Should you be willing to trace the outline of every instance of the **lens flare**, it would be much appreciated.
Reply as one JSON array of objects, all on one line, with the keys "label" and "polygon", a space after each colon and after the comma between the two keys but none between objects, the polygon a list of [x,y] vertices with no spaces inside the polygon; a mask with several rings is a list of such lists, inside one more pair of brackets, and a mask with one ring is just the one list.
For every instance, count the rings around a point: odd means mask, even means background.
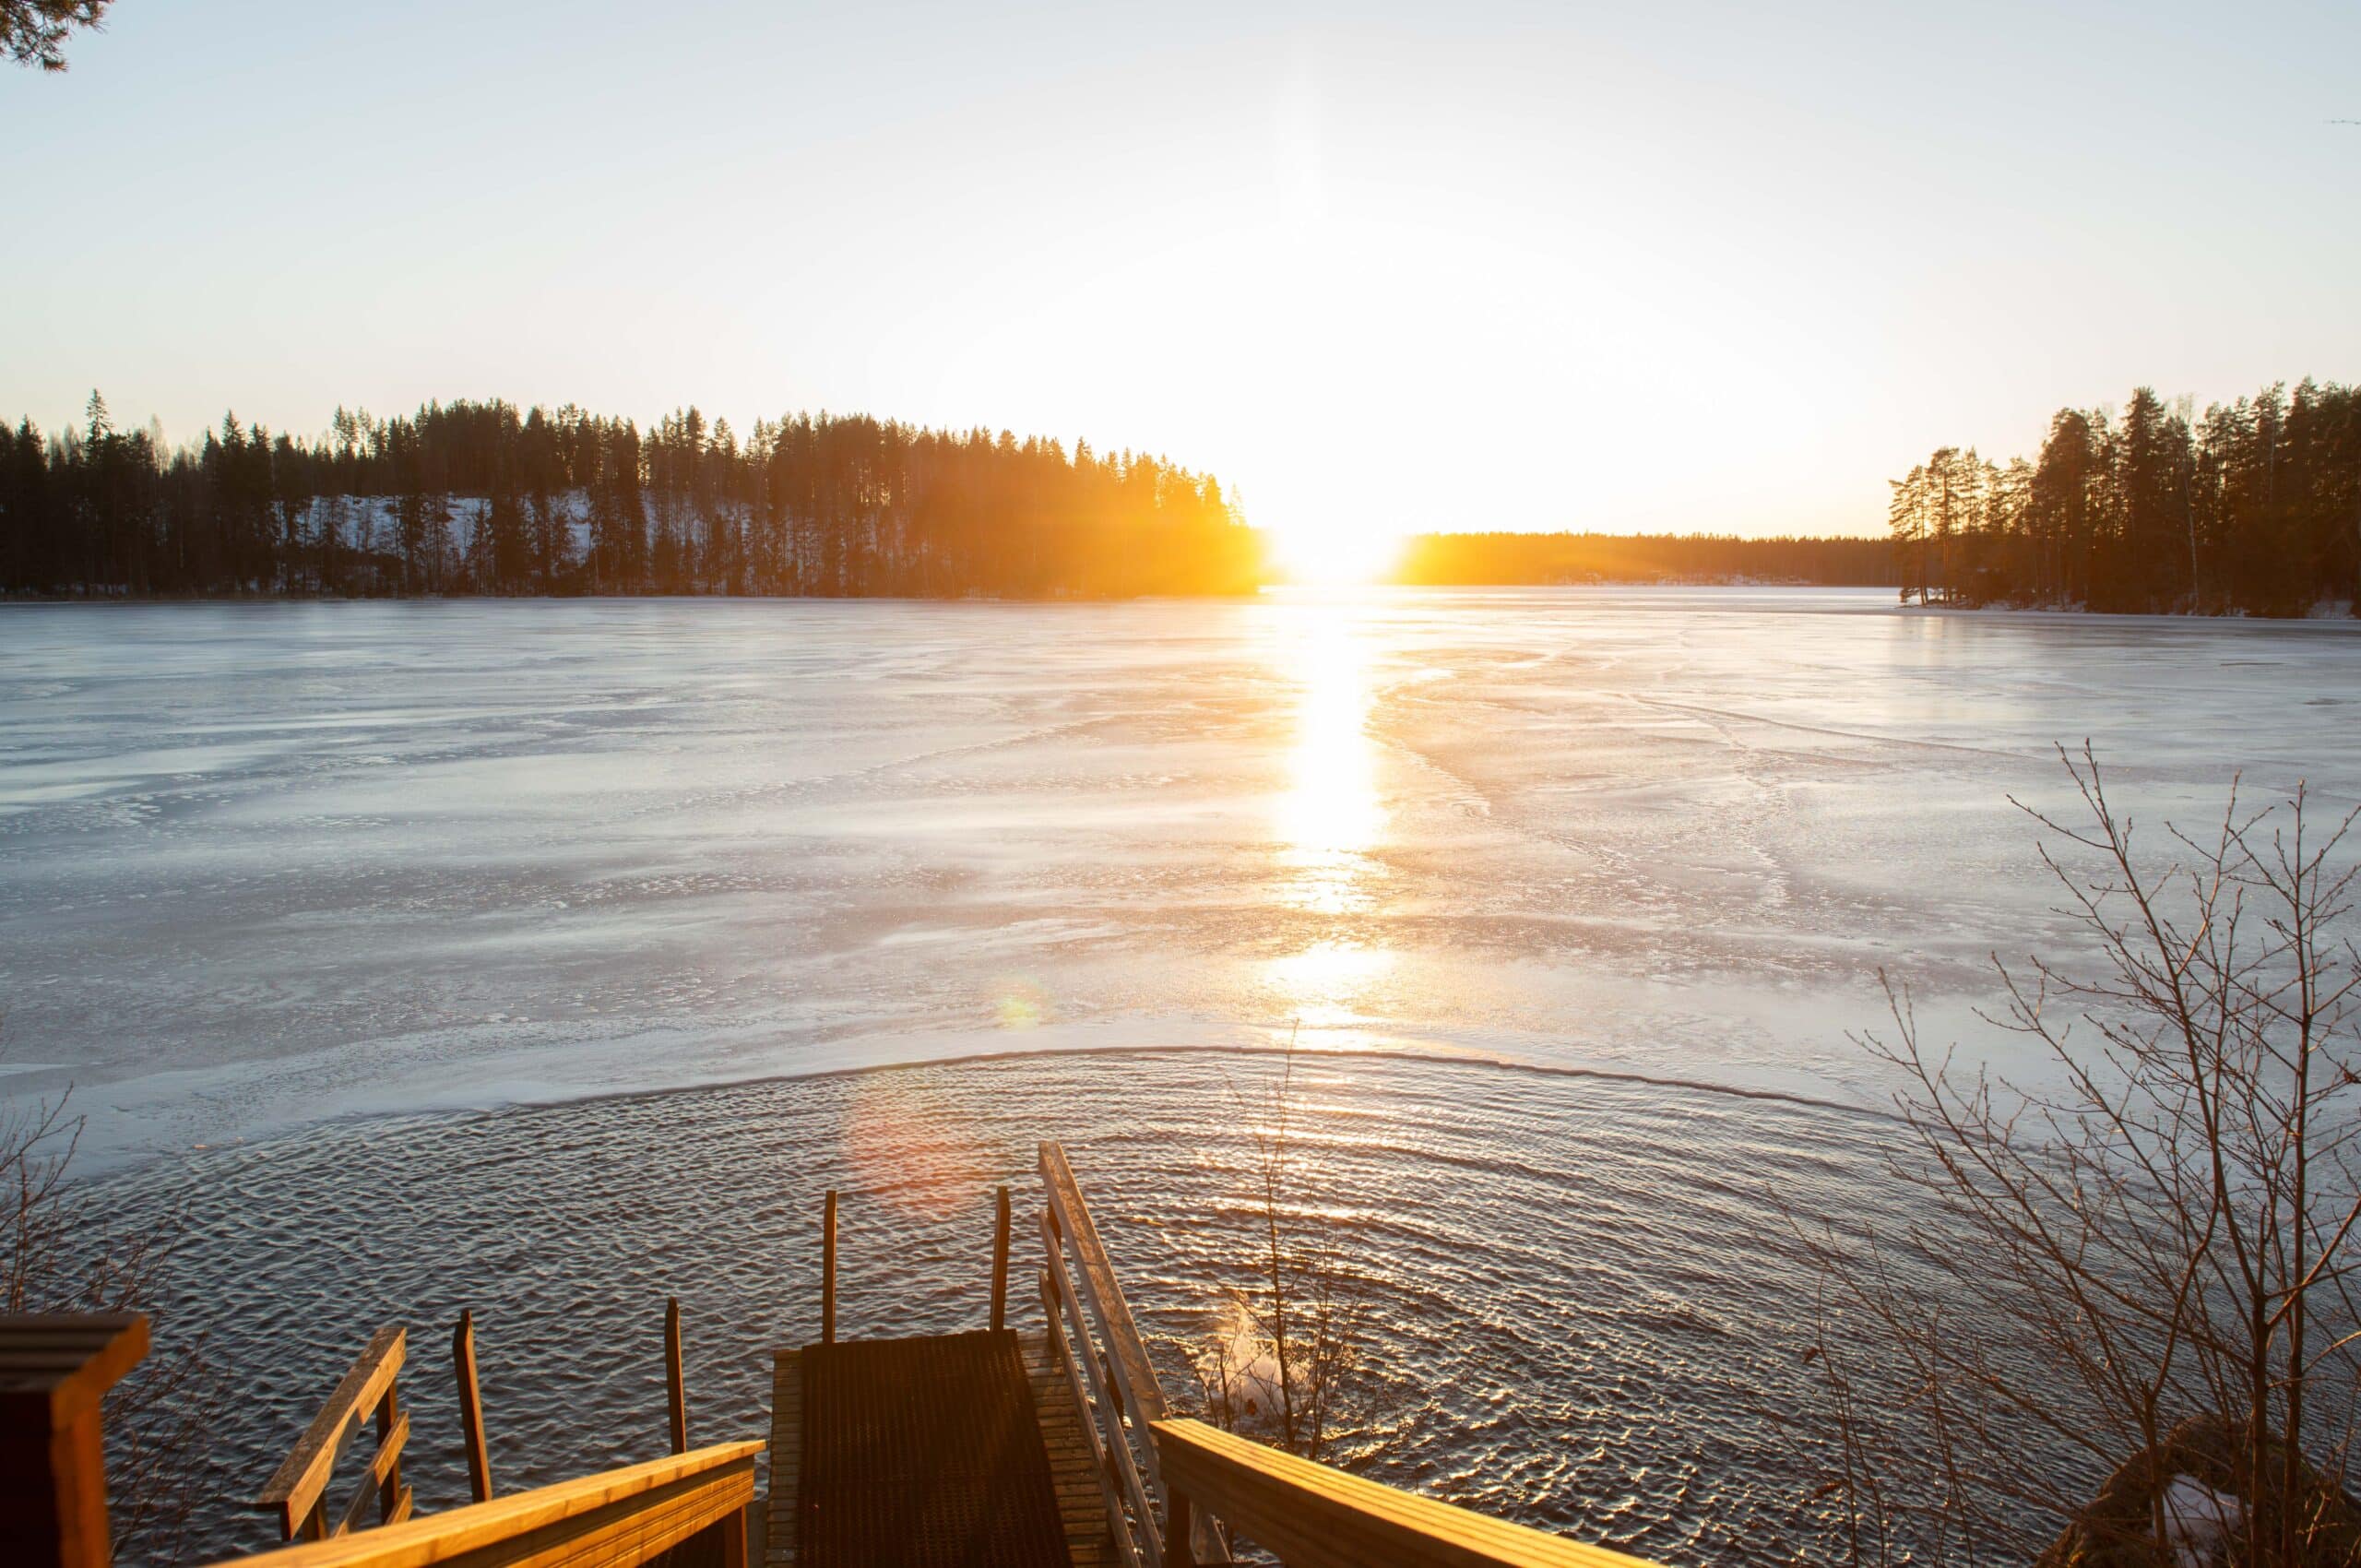
[{"label": "lens flare", "polygon": [[1036,1028],[1045,1021],[1049,1011],[1049,997],[1043,988],[1029,979],[1018,978],[1004,981],[998,987],[993,1009],[998,1026],[1003,1030],[1021,1031]]},{"label": "lens flare", "polygon": [[854,1079],[845,1110],[842,1135],[852,1187],[868,1203],[908,1216],[939,1218],[974,1207],[996,1169],[992,1155],[973,1130],[968,1113],[911,1074],[872,1074]]}]

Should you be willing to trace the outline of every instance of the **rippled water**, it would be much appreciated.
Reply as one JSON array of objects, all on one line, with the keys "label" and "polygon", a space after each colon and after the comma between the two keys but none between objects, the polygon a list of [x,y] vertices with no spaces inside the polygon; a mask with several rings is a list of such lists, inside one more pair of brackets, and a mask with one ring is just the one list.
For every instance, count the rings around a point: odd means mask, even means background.
[{"label": "rippled water", "polygon": [[[411,1479],[424,1508],[465,1500],[446,1336],[460,1306],[475,1310],[492,1468],[504,1491],[661,1454],[666,1439],[659,1347],[665,1294],[682,1299],[694,1438],[766,1433],[767,1348],[816,1338],[820,1195],[840,1187],[840,1331],[877,1335],[975,1325],[987,1313],[992,1183],[1016,1190],[1019,1325],[1040,1321],[1024,1282],[1038,1261],[1034,1140],[1064,1140],[1169,1389],[1188,1387],[1184,1347],[1211,1340],[1219,1293],[1252,1258],[1251,1126],[1269,1107],[1270,1059],[1196,1052],[1034,1057],[894,1070],[473,1115],[378,1119],[175,1162],[121,1184],[138,1212],[169,1206],[192,1227],[163,1321],[174,1334],[205,1327],[235,1392],[219,1403],[217,1490],[236,1498],[258,1486],[359,1345],[384,1321],[410,1324]],[[1302,1058],[1296,1079],[1302,1174],[1291,1206],[1367,1274],[1366,1388],[1342,1455],[1370,1475],[1674,1561],[1773,1561],[1822,1544],[1808,1490],[1820,1472],[1802,1352],[1814,1284],[1787,1242],[1780,1208],[1842,1218],[1890,1204],[1876,1118],[1759,1098],[1469,1063],[1357,1057]],[[217,1548],[263,1542],[261,1524],[226,1511],[211,1522]]]}]

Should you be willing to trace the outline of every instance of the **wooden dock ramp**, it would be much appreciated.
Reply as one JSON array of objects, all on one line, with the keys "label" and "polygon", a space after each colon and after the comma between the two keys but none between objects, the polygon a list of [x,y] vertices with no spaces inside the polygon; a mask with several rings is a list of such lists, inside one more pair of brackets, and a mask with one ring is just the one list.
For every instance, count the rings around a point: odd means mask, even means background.
[{"label": "wooden dock ramp", "polygon": [[[1048,1335],[1013,1335],[1032,1401],[1032,1415],[1046,1459],[1066,1555],[1045,1559],[1077,1568],[1106,1568],[1117,1560],[1108,1528],[1108,1500],[1083,1427],[1085,1416],[1050,1353]],[[802,1350],[778,1350],[773,1374],[770,1410],[770,1495],[763,1523],[763,1560],[767,1568],[793,1568],[820,1560],[801,1555],[798,1540],[802,1487]],[[894,1555],[863,1561],[903,1561]]]},{"label": "wooden dock ramp", "polygon": [[774,1386],[772,1484],[765,1559],[782,1568],[869,1568],[888,1562],[916,1568],[1098,1568],[1106,1526],[1100,1491],[1079,1434],[1080,1412],[1042,1406],[1042,1396],[1054,1393],[1041,1345],[1029,1356],[1016,1334],[1004,1328],[951,1335],[818,1344],[778,1355]]}]

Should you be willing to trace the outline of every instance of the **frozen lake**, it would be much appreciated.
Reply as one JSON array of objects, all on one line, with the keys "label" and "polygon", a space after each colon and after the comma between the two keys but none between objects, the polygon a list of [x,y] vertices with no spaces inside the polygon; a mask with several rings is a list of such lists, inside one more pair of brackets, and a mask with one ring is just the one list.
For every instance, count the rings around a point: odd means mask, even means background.
[{"label": "frozen lake", "polygon": [[77,1091],[96,1162],[235,1142],[350,1113],[484,1106],[1020,1050],[1271,1042],[1486,1054],[1878,1103],[1845,1032],[1878,1023],[1880,965],[1917,988],[1933,1028],[1974,1036],[1987,959],[2059,937],[2019,799],[2058,801],[2054,743],[2089,737],[2141,811],[2205,816],[2240,768],[2252,790],[2361,790],[2361,637],[2351,625],[1899,613],[1879,591],[1595,589],[1269,596],[1255,601],[1019,607],[865,601],[504,602],[0,607],[0,1093]]},{"label": "frozen lake", "polygon": [[[2070,950],[2018,799],[2062,802],[2054,743],[2090,738],[2142,820],[2210,818],[2235,774],[2265,795],[2306,778],[2333,806],[2361,797],[2361,627],[1897,612],[1882,592],[1606,589],[1269,596],[1252,602],[1047,606],[700,601],[0,608],[0,1094],[75,1093],[115,1206],[187,1227],[162,1305],[166,1335],[202,1329],[236,1391],[208,1423],[218,1499],[249,1493],[375,1324],[411,1324],[421,1506],[462,1495],[441,1332],[462,1304],[481,1322],[493,1462],[504,1490],[661,1451],[655,1327],[669,1291],[688,1313],[693,1423],[702,1436],[763,1431],[763,1346],[813,1337],[816,1191],[847,1191],[846,1323],[864,1333],[974,1320],[992,1182],[1028,1184],[1033,1139],[1066,1139],[1169,1380],[1180,1387],[1244,1254],[1253,1049],[1295,1039],[1335,1051],[1306,1073],[1304,1206],[1364,1272],[1372,1389],[1341,1455],[1367,1473],[1676,1561],[1815,1556],[1831,1548],[1802,1363],[1817,1283],[1781,1219],[1883,1212],[1884,1088],[1845,1036],[1881,1022],[1880,966],[1916,989],[1927,1030],[1993,1054],[1987,954]],[[255,1518],[226,1505],[202,1522],[212,1550],[261,1543]]]}]

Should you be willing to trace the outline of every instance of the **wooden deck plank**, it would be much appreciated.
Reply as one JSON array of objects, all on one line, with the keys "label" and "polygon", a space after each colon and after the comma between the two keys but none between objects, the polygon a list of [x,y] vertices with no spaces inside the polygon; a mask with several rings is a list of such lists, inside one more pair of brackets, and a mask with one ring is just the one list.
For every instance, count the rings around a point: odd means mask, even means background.
[{"label": "wooden deck plank", "polygon": [[[1050,1465],[1053,1489],[1074,1568],[1113,1568],[1117,1561],[1109,1537],[1102,1486],[1084,1434],[1084,1415],[1074,1404],[1069,1385],[1053,1363],[1045,1332],[1019,1333],[1019,1348]],[[765,1511],[765,1568],[796,1568],[795,1520],[801,1442],[801,1380],[798,1349],[776,1351],[774,1364],[769,1492]]]},{"label": "wooden deck plank", "polygon": [[794,1513],[799,1568],[1068,1568],[1071,1561],[1055,1481],[1018,1336],[1006,1328],[837,1341],[801,1348],[801,1496]]},{"label": "wooden deck plank", "polygon": [[1019,1347],[1051,1467],[1052,1481],[1074,1568],[1111,1568],[1115,1559],[1109,1535],[1103,1490],[1081,1424],[1085,1419],[1074,1400],[1069,1384],[1053,1363],[1046,1332],[1019,1332]]}]

